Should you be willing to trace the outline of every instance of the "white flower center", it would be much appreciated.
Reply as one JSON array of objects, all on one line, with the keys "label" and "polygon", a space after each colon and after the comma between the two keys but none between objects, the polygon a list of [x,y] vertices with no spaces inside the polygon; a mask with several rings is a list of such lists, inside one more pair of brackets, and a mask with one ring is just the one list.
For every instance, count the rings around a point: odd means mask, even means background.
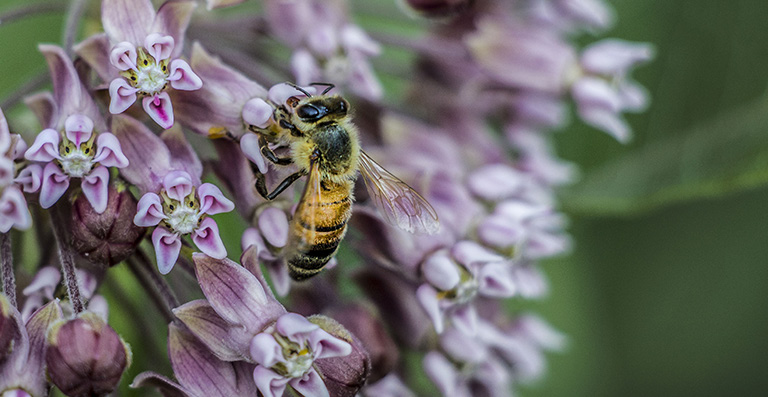
[{"label": "white flower center", "polygon": [[479,288],[479,284],[476,278],[471,277],[463,281],[456,286],[455,290],[455,294],[454,301],[459,304],[469,303],[476,295]]},{"label": "white flower center", "polygon": [[161,65],[151,62],[146,66],[139,66],[139,70],[136,76],[135,87],[144,93],[151,94],[162,91],[167,83],[167,74],[162,70],[163,68]]},{"label": "white flower center", "polygon": [[169,214],[165,214],[169,217],[166,221],[171,229],[181,234],[188,234],[193,232],[198,227],[200,219],[200,213],[195,209],[191,209],[180,206]]},{"label": "white flower center", "polygon": [[94,164],[92,161],[93,157],[92,148],[86,148],[91,153],[85,154],[81,148],[74,150],[70,150],[70,153],[65,153],[59,161],[63,171],[71,177],[77,178],[81,178],[90,172]]},{"label": "white flower center", "polygon": [[310,350],[306,348],[302,350],[290,352],[286,355],[284,351],[284,357],[286,360],[284,364],[284,376],[290,378],[299,378],[304,376],[310,369],[314,361],[314,357]]}]

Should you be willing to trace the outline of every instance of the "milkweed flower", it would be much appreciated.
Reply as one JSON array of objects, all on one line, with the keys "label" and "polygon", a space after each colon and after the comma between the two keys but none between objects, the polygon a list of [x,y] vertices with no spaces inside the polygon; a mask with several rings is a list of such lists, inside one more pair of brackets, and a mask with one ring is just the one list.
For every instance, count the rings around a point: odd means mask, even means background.
[{"label": "milkweed flower", "polygon": [[122,172],[125,178],[140,188],[143,194],[138,203],[134,223],[141,227],[155,227],[152,236],[159,271],[163,274],[169,273],[177,261],[182,245],[181,236],[189,235],[200,250],[216,258],[226,258],[226,250],[220,236],[217,223],[209,216],[234,210],[234,203],[225,197],[218,187],[209,183],[201,183],[202,165],[179,129],[168,130],[158,137],[137,121],[126,116],[114,116],[113,129],[125,148],[126,155],[134,165],[128,167]]},{"label": "milkweed flower", "polygon": [[78,52],[109,84],[110,101],[109,110],[113,115],[123,113],[140,98],[145,112],[162,128],[167,129],[174,125],[174,113],[168,89],[192,91],[202,88],[203,82],[186,61],[179,57],[183,49],[184,35],[196,3],[192,1],[166,1],[156,13],[150,0],[103,0],[101,10],[102,24],[107,35],[93,36],[78,46]]},{"label": "milkweed flower", "polygon": [[23,154],[26,149],[26,145],[17,134],[11,134],[5,116],[0,108],[0,232],[5,233],[14,227],[21,230],[31,227],[31,218],[23,192],[31,193],[37,191],[41,185],[42,175],[42,168],[38,165],[22,163]]},{"label": "milkweed flower", "polygon": [[37,100],[48,102],[49,111],[38,115],[42,124],[48,127],[38,134],[34,142],[26,151],[24,155],[27,160],[44,164],[40,189],[40,203],[43,208],[50,208],[65,194],[73,178],[81,179],[81,186],[83,193],[97,213],[102,213],[106,210],[110,175],[107,167],[122,168],[128,166],[128,160],[123,153],[119,142],[115,136],[106,130],[106,125],[86,88],[82,84],[71,60],[60,47],[49,45],[41,45],[40,50],[46,58],[54,84],[53,97],[41,97]]}]

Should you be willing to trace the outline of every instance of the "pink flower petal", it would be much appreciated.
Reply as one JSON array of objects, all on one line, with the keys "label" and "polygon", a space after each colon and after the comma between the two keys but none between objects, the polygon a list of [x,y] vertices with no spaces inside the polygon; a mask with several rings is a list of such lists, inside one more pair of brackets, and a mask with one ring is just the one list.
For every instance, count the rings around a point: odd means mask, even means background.
[{"label": "pink flower petal", "polygon": [[352,351],[352,346],[347,342],[330,334],[322,329],[315,329],[310,335],[308,341],[312,349],[315,359],[334,357],[341,357],[349,355]]},{"label": "pink flower petal", "polygon": [[148,33],[148,30],[156,15],[154,8],[150,0],[103,0],[101,9],[102,25],[112,41],[115,42],[128,41],[134,44],[141,44]]},{"label": "pink flower petal", "polygon": [[304,49],[298,49],[292,54],[290,62],[291,71],[294,76],[298,84],[308,84],[322,79],[322,72],[315,57],[308,51]]},{"label": "pink flower petal", "polygon": [[254,381],[257,387],[263,396],[264,397],[282,397],[288,383],[289,379],[285,378],[271,370],[262,366],[257,366],[254,370],[253,375]]},{"label": "pink flower petal", "polygon": [[[277,104],[285,104],[288,98],[294,96],[301,97],[305,97],[306,95],[292,86],[286,83],[280,83],[275,85],[270,88],[267,95],[268,99]],[[311,86],[305,87],[300,87],[308,93],[314,95],[316,92],[316,88]]]},{"label": "pink flower petal", "polygon": [[163,187],[169,198],[182,202],[192,191],[194,186],[190,176],[186,171],[175,170],[168,173],[163,179]]},{"label": "pink flower petal", "polygon": [[121,71],[133,70],[137,70],[136,60],[137,62],[137,52],[135,47],[133,44],[124,41],[119,43],[112,48],[109,59],[111,64]]},{"label": "pink flower petal", "polygon": [[450,257],[446,251],[439,251],[434,254],[429,256],[422,265],[422,273],[427,281],[433,286],[441,290],[451,290],[459,284],[461,277],[458,266]]},{"label": "pink flower petal", "polygon": [[250,345],[250,354],[252,359],[257,363],[267,368],[270,368],[280,361],[285,361],[282,352],[282,348],[271,334],[267,333],[261,333],[252,338]]},{"label": "pink flower petal", "polygon": [[218,187],[210,183],[205,183],[200,185],[197,192],[200,202],[200,213],[204,213],[210,215],[229,212],[233,210],[235,206],[233,202],[226,198]]},{"label": "pink flower petal", "polygon": [[[89,117],[99,125],[101,119],[100,110],[92,98],[90,93],[80,80],[79,75],[72,61],[63,48],[54,45],[44,44],[40,44],[38,48],[45,58],[47,62],[53,85],[53,90],[54,102],[57,106],[57,114],[63,117],[74,114],[81,114]],[[56,129],[60,129],[57,125]]]},{"label": "pink flower petal", "polygon": [[125,79],[121,77],[119,77],[111,81],[109,88],[110,100],[109,112],[113,114],[120,114],[129,108],[136,101],[138,89],[131,87]]},{"label": "pink flower petal", "polygon": [[262,251],[266,252],[267,248],[258,230],[258,229],[252,227],[245,230],[241,238],[241,247],[243,252],[252,246],[254,246],[256,250],[256,256],[260,258]]},{"label": "pink flower petal", "polygon": [[313,367],[301,378],[295,378],[289,381],[290,385],[302,396],[324,397],[329,397],[330,395],[326,385],[317,371]]},{"label": "pink flower petal", "polygon": [[267,207],[259,215],[257,222],[259,230],[264,239],[271,245],[274,247],[283,247],[287,244],[289,232],[289,222],[286,213],[282,210],[275,207]]},{"label": "pink flower petal", "polygon": [[151,192],[159,192],[162,187],[163,178],[172,168],[170,164],[170,153],[163,141],[144,124],[129,116],[116,115],[112,117],[111,130],[120,143],[121,148],[130,164],[120,170],[120,174],[132,184],[137,186],[142,193]]},{"label": "pink flower petal", "polygon": [[134,224],[140,227],[148,227],[155,226],[160,223],[163,219],[167,218],[163,211],[162,202],[158,195],[150,192],[143,195],[139,201],[137,207],[137,212],[134,218]]},{"label": "pink flower petal", "polygon": [[48,162],[60,158],[59,152],[60,134],[56,131],[52,129],[46,129],[39,133],[32,145],[25,153],[25,159],[33,161]]},{"label": "pink flower petal", "polygon": [[277,259],[279,260],[265,261],[265,265],[273,285],[275,293],[279,296],[284,297],[290,292],[291,280],[285,259]]},{"label": "pink flower petal", "polygon": [[477,312],[472,304],[467,304],[460,306],[451,311],[450,316],[451,322],[454,327],[466,335],[476,335],[478,326],[478,316]]},{"label": "pink flower petal", "polygon": [[444,326],[443,314],[440,308],[439,301],[436,290],[427,284],[423,284],[417,289],[416,294],[418,301],[427,313],[437,333],[442,333]]},{"label": "pink flower petal", "polygon": [[215,259],[222,259],[226,257],[227,253],[220,236],[218,227],[215,221],[211,218],[205,218],[194,232],[192,236],[192,240],[203,253]]},{"label": "pink flower petal", "polygon": [[75,114],[68,116],[65,122],[65,132],[68,139],[75,143],[75,146],[79,147],[81,143],[89,140],[92,135],[94,124],[92,120],[87,116],[79,114]]},{"label": "pink flower petal", "polygon": [[56,287],[61,280],[61,272],[57,267],[47,266],[39,270],[35,275],[31,282],[24,288],[22,292],[25,296],[29,296],[33,294],[40,294],[50,300],[53,300],[53,293]]},{"label": "pink flower petal", "polygon": [[243,153],[250,161],[254,163],[262,174],[266,174],[268,170],[268,166],[261,152],[258,135],[251,133],[247,133],[241,137],[240,143],[240,147]]},{"label": "pink flower petal", "polygon": [[152,33],[145,38],[144,47],[147,51],[158,63],[169,58],[173,50],[175,42],[173,37],[156,33]]},{"label": "pink flower petal", "polygon": [[24,192],[29,193],[35,192],[41,187],[43,175],[43,167],[37,164],[29,164],[19,172],[18,176],[16,177],[14,181],[22,186]]},{"label": "pink flower petal", "polygon": [[28,229],[31,225],[31,217],[23,194],[16,186],[9,186],[5,188],[0,197],[0,232],[4,233],[9,231],[12,226],[22,230]]},{"label": "pink flower petal", "polygon": [[13,180],[15,169],[15,165],[13,160],[7,157],[3,156],[0,159],[0,186],[5,186],[10,185]]},{"label": "pink flower petal", "polygon": [[167,92],[162,92],[150,97],[145,97],[142,101],[143,107],[146,113],[159,125],[164,129],[168,129],[172,127],[174,123],[174,118],[172,104],[169,96]]},{"label": "pink flower petal", "polygon": [[41,206],[45,209],[49,208],[55,204],[58,200],[66,191],[69,185],[69,176],[63,173],[61,169],[57,165],[51,162],[44,167],[42,182],[39,199]]},{"label": "pink flower petal", "polygon": [[178,258],[181,249],[182,243],[179,235],[168,230],[163,227],[157,227],[152,234],[152,240],[155,250],[158,269],[161,274],[168,274],[174,266]]},{"label": "pink flower petal", "polygon": [[282,335],[295,342],[302,342],[308,338],[311,332],[319,328],[319,326],[311,322],[301,315],[296,313],[287,313],[283,315],[276,321],[275,326],[276,331]]},{"label": "pink flower petal", "polygon": [[189,175],[194,185],[198,185],[201,183],[200,178],[203,172],[203,166],[192,145],[187,141],[180,125],[177,125],[176,127],[163,131],[160,137],[167,147],[170,153],[171,159],[171,168],[178,170],[186,171]]},{"label": "pink flower petal", "polygon": [[263,99],[256,97],[258,98],[253,98],[247,101],[243,107],[242,114],[243,120],[248,124],[261,128],[265,128],[268,126],[274,110],[273,106],[269,104]]},{"label": "pink flower petal", "polygon": [[28,148],[28,146],[20,134],[12,134],[12,137],[16,137],[16,144],[10,157],[14,160],[21,160],[24,158],[24,154]]},{"label": "pink flower petal", "polygon": [[168,79],[171,83],[171,85],[174,89],[186,91],[192,91],[200,89],[202,87],[203,83],[199,76],[194,72],[186,61],[179,59],[174,59],[170,65],[170,71]]},{"label": "pink flower petal", "polygon": [[516,293],[517,289],[511,272],[512,268],[510,263],[506,262],[495,262],[483,265],[478,271],[477,278],[479,282],[479,293],[484,296],[496,298],[508,298],[512,296]]},{"label": "pink flower petal", "polygon": [[82,180],[81,187],[85,196],[95,211],[100,214],[106,210],[108,199],[109,173],[108,169],[103,166],[99,166],[94,169]]},{"label": "pink flower petal", "polygon": [[439,353],[433,351],[425,354],[423,361],[423,366],[426,373],[429,378],[437,387],[443,395],[452,395],[456,392],[456,388],[458,381],[458,374],[456,368],[451,364],[449,360]]},{"label": "pink flower petal", "polygon": [[0,153],[5,153],[10,147],[11,140],[10,131],[8,126],[7,121],[1,109],[0,110]]},{"label": "pink flower petal", "polygon": [[129,166],[129,161],[122,151],[120,143],[116,136],[107,132],[103,132],[98,135],[97,142],[97,151],[95,157],[93,158],[93,162],[97,162],[107,167],[112,167],[123,168]]},{"label": "pink flower petal", "polygon": [[188,26],[193,12],[197,5],[197,1],[185,0],[179,1],[166,1],[161,4],[158,10],[157,14],[149,31],[168,35],[174,39],[175,45],[170,57],[175,58],[179,56],[184,46],[185,32]]}]

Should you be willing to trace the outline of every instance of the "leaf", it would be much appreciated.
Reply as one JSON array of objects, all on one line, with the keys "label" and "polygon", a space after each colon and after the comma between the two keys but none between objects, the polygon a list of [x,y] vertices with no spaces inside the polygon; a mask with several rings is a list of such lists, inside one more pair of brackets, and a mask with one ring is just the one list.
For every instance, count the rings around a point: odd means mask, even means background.
[{"label": "leaf", "polygon": [[580,183],[563,191],[561,196],[564,210],[576,214],[603,216],[632,215],[689,200],[719,197],[768,184],[768,96],[765,95],[752,102],[727,112],[722,112],[712,120],[677,134],[670,134],[668,138],[658,139],[615,160],[610,161],[588,173]]}]

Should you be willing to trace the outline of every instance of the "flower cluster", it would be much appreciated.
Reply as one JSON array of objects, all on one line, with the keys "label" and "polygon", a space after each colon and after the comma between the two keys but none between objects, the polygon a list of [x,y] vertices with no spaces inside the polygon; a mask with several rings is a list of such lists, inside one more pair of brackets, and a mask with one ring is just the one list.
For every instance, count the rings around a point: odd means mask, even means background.
[{"label": "flower cluster", "polygon": [[[535,314],[508,310],[511,300],[520,306],[549,292],[540,261],[568,252],[571,244],[554,189],[574,181],[577,169],[555,157],[550,134],[568,127],[566,110],[571,103],[581,120],[624,142],[632,136],[623,114],[643,110],[649,101],[645,90],[630,78],[631,69],[653,57],[650,45],[607,39],[579,48],[580,33],[602,31],[615,21],[612,11],[600,0],[406,0],[399,2],[413,29],[407,34],[367,32],[345,0],[268,0],[253,8],[242,0],[207,0],[208,10],[198,9],[195,0],[165,0],[155,9],[151,0],[101,0],[98,8],[71,8],[64,46],[40,44],[53,91],[18,95],[39,124],[26,117],[8,119],[0,112],[0,395],[48,396],[53,387],[70,396],[110,395],[117,387],[131,362],[142,372],[128,383],[134,388],[152,387],[169,396],[321,396],[512,395],[519,384],[543,377],[547,352],[561,350],[566,338]],[[167,352],[174,376],[161,375],[143,343],[125,341],[108,323],[108,313],[139,312],[104,283],[121,286],[113,266],[127,266],[167,324]],[[404,92],[395,107],[373,71],[379,67],[394,74]],[[34,226],[34,238],[18,239],[34,248],[14,249],[10,238]],[[421,364],[432,387],[409,376],[408,367]],[[392,49],[410,54],[378,62],[375,57]],[[28,272],[32,250],[39,265],[33,277]],[[220,13],[214,9],[236,6],[242,13]],[[16,275],[27,281],[17,299]],[[359,171],[368,190],[353,182]]]}]

